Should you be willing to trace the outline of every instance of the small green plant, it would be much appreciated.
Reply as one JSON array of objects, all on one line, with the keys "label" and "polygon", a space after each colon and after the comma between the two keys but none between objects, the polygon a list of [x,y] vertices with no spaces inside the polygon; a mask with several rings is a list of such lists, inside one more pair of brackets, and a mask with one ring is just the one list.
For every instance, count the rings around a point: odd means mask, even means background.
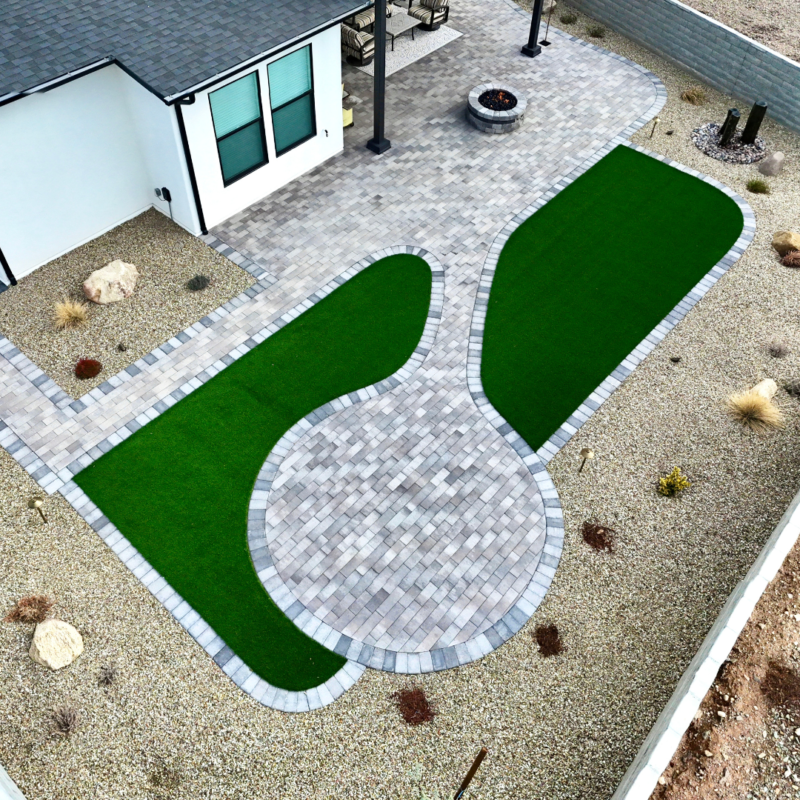
[{"label": "small green plant", "polygon": [[570,25],[574,24],[579,20],[576,14],[572,12],[565,12],[560,15],[559,19],[562,24]]},{"label": "small green plant", "polygon": [[681,99],[693,105],[698,106],[704,105],[707,101],[707,95],[705,90],[699,86],[693,86],[685,90],[681,95]]},{"label": "small green plant", "polygon": [[754,178],[747,181],[747,188],[751,193],[760,194],[770,194],[770,188],[768,183],[761,179]]},{"label": "small green plant", "polygon": [[181,782],[181,775],[179,770],[174,766],[169,764],[165,758],[158,755],[155,759],[155,765],[148,775],[148,781],[151,786],[171,791],[179,786]]},{"label": "small green plant", "polygon": [[194,292],[203,290],[209,286],[211,282],[210,278],[207,276],[198,274],[189,280],[186,285],[187,289]]},{"label": "small green plant", "polygon": [[664,496],[671,497],[676,496],[691,485],[690,481],[683,475],[680,467],[674,467],[670,474],[659,479],[658,493]]},{"label": "small green plant", "polygon": [[602,26],[597,24],[593,24],[588,26],[587,31],[590,37],[595,38],[604,38],[605,34],[605,28]]}]

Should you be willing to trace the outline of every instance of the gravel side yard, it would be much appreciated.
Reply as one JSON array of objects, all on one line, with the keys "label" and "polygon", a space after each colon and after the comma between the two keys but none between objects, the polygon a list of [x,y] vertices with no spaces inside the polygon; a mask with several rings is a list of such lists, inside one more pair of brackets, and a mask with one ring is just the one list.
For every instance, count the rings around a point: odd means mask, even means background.
[{"label": "gravel side yard", "polygon": [[[86,635],[86,653],[63,673],[51,674],[27,658],[31,629],[18,624],[0,623],[0,758],[30,800],[70,800],[91,794],[99,798],[331,798],[415,798],[452,795],[481,744],[491,749],[468,794],[475,799],[605,800],[611,794],[732,588],[750,565],[800,484],[800,403],[782,392],[776,400],[788,419],[785,431],[760,438],[737,427],[724,414],[725,397],[768,376],[780,381],[800,376],[800,274],[779,265],[769,245],[773,230],[800,227],[800,138],[768,123],[763,131],[771,146],[788,154],[785,174],[771,180],[772,196],[750,196],[744,187],[756,167],[731,167],[703,156],[687,139],[693,126],[722,117],[731,100],[710,91],[711,104],[698,109],[678,100],[693,80],[654,56],[609,32],[602,44],[652,69],[666,83],[670,97],[654,139],[644,130],[634,140],[725,181],[750,201],[758,217],[758,233],[748,252],[548,465],[565,508],[565,550],[551,590],[531,622],[503,648],[467,667],[418,679],[440,710],[434,722],[412,728],[401,722],[388,696],[410,679],[371,671],[336,704],[308,715],[287,715],[260,707],[229,681],[57,494],[44,504],[51,523],[46,528],[24,505],[36,486],[6,453],[0,455],[0,611],[5,612],[22,594],[44,592],[58,598],[57,612]],[[618,546],[614,554],[598,554],[582,543],[581,522],[596,516],[617,530]],[[82,726],[69,740],[49,735],[49,709],[68,703],[80,709]],[[542,658],[530,633],[541,622],[557,623],[567,648],[561,656]],[[694,483],[682,498],[671,501],[655,494],[657,477],[679,464]],[[114,662],[119,670],[118,683],[107,691],[96,684],[101,664]],[[765,350],[774,339],[787,343],[789,356],[775,360]],[[578,475],[580,448],[592,446],[597,457]],[[585,18],[570,30],[584,33]],[[167,790],[172,769],[177,788]]]},{"label": "gravel side yard", "polygon": [[[155,210],[151,209],[40,268],[0,295],[0,331],[69,394],[77,399],[256,282],[251,275]],[[53,325],[53,306],[65,297],[85,301],[82,285],[92,272],[115,259],[133,263],[140,273],[134,294],[122,301],[102,306],[86,301],[89,319],[81,328],[59,331]],[[94,379],[77,380],[73,368],[80,358],[97,358],[103,365],[103,371]],[[195,274],[204,274],[213,279],[211,286],[193,293],[184,286]],[[125,352],[118,349],[120,342],[126,347]]]}]

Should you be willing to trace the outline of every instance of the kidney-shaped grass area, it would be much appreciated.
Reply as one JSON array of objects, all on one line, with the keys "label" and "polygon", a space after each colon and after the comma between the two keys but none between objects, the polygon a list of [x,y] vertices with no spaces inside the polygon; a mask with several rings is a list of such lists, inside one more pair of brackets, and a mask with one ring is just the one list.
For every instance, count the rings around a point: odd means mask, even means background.
[{"label": "kidney-shaped grass area", "polygon": [[300,632],[269,598],[252,566],[247,543],[247,517],[249,501],[258,472],[277,441],[295,422],[330,400],[386,378],[400,368],[418,344],[428,314],[432,280],[428,264],[417,256],[397,255],[374,263],[77,475],[75,480],[106,516],[253,671],[274,686],[297,691],[321,684],[343,666],[344,660]]},{"label": "kidney-shaped grass area", "polygon": [[538,449],[617,366],[729,250],[743,230],[743,216],[736,202],[709,184],[628,147],[620,145],[515,229],[501,252],[490,294],[485,326],[481,378],[488,398],[533,449]]}]

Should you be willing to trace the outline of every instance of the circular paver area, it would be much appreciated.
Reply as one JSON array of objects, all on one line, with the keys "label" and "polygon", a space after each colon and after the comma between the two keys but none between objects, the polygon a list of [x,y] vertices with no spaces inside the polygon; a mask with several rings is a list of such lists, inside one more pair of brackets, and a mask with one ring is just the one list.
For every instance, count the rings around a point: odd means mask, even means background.
[{"label": "circular paver area", "polygon": [[[344,655],[381,668],[405,671],[395,656],[433,652],[432,669],[469,662],[494,648],[511,634],[503,621],[529,586],[539,564],[545,539],[545,511],[536,481],[511,447],[476,408],[466,388],[453,392],[454,386],[426,387],[422,379],[386,394],[333,413],[290,446],[271,483],[263,521],[251,519],[251,545],[265,535],[270,565],[253,554],[257,570],[274,599],[304,631],[319,634],[320,623],[340,636],[315,636]],[[375,648],[371,661],[361,654]]]}]

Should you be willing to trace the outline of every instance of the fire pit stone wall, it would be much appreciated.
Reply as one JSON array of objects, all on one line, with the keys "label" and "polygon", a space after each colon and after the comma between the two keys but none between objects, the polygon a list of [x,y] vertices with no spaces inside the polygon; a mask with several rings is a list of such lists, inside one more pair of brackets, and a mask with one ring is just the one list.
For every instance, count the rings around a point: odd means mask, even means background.
[{"label": "fire pit stone wall", "polygon": [[[523,121],[527,103],[526,97],[521,92],[506,85],[491,83],[484,83],[471,90],[468,97],[466,116],[470,123],[479,130],[491,134],[502,134],[509,133],[520,127]],[[516,105],[506,110],[493,110],[481,104],[480,99],[483,95],[494,90],[503,92],[513,96],[516,100]]]}]

